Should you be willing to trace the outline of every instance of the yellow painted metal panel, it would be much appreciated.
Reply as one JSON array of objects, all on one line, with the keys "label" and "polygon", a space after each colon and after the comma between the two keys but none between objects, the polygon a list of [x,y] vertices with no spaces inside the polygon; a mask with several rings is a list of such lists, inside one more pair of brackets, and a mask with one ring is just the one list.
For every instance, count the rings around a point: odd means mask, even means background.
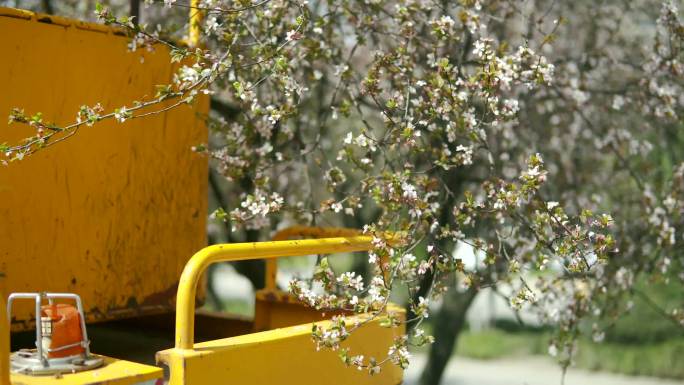
[{"label": "yellow painted metal panel", "polygon": [[302,303],[294,296],[289,293],[279,290],[275,290],[263,289],[256,292],[255,299],[255,312],[253,326],[253,331],[257,332],[290,326],[327,319],[334,315],[343,314],[341,311],[335,312],[330,311],[323,313]]},{"label": "yellow painted metal panel", "polygon": [[[180,107],[166,113],[124,123],[104,122],[93,127],[82,127],[77,136],[0,170],[0,270],[7,275],[7,292],[26,291],[76,292],[82,296],[89,321],[111,319],[136,314],[165,311],[172,308],[178,280],[188,255],[205,245],[205,225],[207,206],[207,158],[190,151],[191,146],[207,141],[205,122],[197,116],[208,112],[208,99],[202,97],[198,105]],[[45,118],[64,124],[74,121],[79,105],[100,103],[107,111],[154,95],[154,85],[168,83],[173,75],[167,49],[160,46],[153,52],[128,53],[128,39],[114,34],[109,28],[0,8],[0,44],[3,48],[3,58],[0,62],[0,118],[14,107],[24,107],[27,113],[41,111]],[[0,142],[14,142],[31,134],[27,126],[6,126],[7,119],[0,119]],[[13,330],[30,329],[34,318],[31,304],[18,304],[13,320]]]},{"label": "yellow painted metal panel", "polygon": [[[170,385],[189,385],[227,383],[261,385],[277,384],[282,385],[366,385],[396,385],[402,383],[403,373],[401,368],[389,363],[385,365],[379,375],[371,376],[365,371],[360,371],[345,366],[334,351],[317,351],[311,340],[311,323],[296,326],[195,344],[193,349],[170,349],[157,353],[157,359],[170,367]],[[351,354],[362,354],[366,357],[384,358],[394,338],[404,333],[403,329],[379,327],[380,319],[375,319],[356,331],[342,345],[351,349]],[[403,309],[393,308],[399,315],[403,317]],[[330,321],[324,321],[316,323],[322,326],[328,326]],[[355,317],[348,317],[352,324]]]},{"label": "yellow painted metal panel", "polygon": [[77,373],[65,374],[58,376],[31,376],[19,374],[11,374],[11,381],[12,385],[132,385],[147,381],[159,379],[163,377],[163,369],[156,367],[102,356],[105,361],[104,367],[96,369]]},{"label": "yellow painted metal panel", "polygon": [[0,385],[9,385],[9,333],[8,322],[5,310],[6,308],[5,297],[6,293],[4,289],[5,283],[5,277],[0,273]]}]

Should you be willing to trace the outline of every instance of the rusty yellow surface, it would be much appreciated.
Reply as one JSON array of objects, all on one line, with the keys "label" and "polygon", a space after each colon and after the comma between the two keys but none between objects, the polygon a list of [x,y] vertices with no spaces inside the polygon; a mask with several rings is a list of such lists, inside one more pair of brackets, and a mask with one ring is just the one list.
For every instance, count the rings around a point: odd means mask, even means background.
[{"label": "rusty yellow surface", "polygon": [[159,379],[163,377],[163,369],[156,367],[102,356],[105,362],[103,366],[97,369],[81,372],[68,374],[64,374],[60,376],[31,376],[20,374],[11,374],[11,385],[133,385],[148,381]]},{"label": "rusty yellow surface", "polygon": [[302,303],[294,296],[287,292],[280,290],[274,290],[264,289],[256,292],[255,297],[255,309],[252,330],[256,332],[291,326],[316,321],[327,319],[336,314],[340,314],[342,312],[329,312],[323,313],[312,308]]},{"label": "rusty yellow surface", "polygon": [[[196,344],[192,349],[170,349],[157,353],[157,360],[169,366],[170,372],[170,385],[186,385],[227,383],[259,385],[277,384],[282,385],[396,385],[402,383],[403,373],[401,368],[390,363],[383,365],[380,375],[371,376],[367,372],[347,367],[342,363],[336,352],[326,350],[317,351],[311,340],[311,323]],[[357,330],[342,345],[350,349],[350,355],[362,354],[366,357],[376,357],[380,360],[386,357],[388,349],[394,339],[404,332],[403,330],[381,327],[379,317]],[[395,307],[391,309],[403,317],[403,310]],[[330,321],[316,322],[322,326],[328,326]],[[353,324],[355,317],[348,317],[349,322]]]},{"label": "rusty yellow surface", "polygon": [[[0,169],[0,269],[7,277],[6,292],[74,292],[81,295],[89,322],[172,309],[179,277],[188,256],[205,244],[205,226],[207,207],[207,158],[191,151],[191,146],[207,142],[207,128],[198,115],[208,112],[208,99],[203,98],[195,105],[186,105],[162,114],[120,123],[109,121],[83,128],[68,140]],[[22,107],[28,115],[41,111],[45,120],[64,125],[74,121],[79,106],[101,103],[106,112],[155,95],[154,85],[170,83],[173,71],[166,48],[159,46],[153,51],[127,52],[128,39],[105,27],[0,7],[0,45],[4,50],[0,63],[0,142],[14,143],[34,133],[27,126],[7,125],[5,118],[13,107]],[[13,316],[12,330],[30,329],[34,317],[31,304],[19,304]]]},{"label": "rusty yellow surface", "polygon": [[5,310],[6,308],[5,297],[6,293],[4,287],[5,283],[4,276],[0,273],[0,385],[9,385],[9,353],[10,349],[9,342],[9,333],[8,322]]}]

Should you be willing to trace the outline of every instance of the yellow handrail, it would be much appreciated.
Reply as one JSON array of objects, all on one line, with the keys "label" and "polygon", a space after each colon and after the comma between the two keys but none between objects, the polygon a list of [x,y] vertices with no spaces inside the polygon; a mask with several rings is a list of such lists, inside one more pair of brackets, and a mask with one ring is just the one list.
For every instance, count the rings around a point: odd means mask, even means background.
[{"label": "yellow handrail", "polygon": [[314,254],[324,254],[363,251],[372,250],[372,236],[356,235],[330,238],[284,241],[225,244],[208,246],[193,255],[187,263],[180,278],[177,297],[175,348],[180,349],[192,349],[194,345],[194,322],[196,289],[201,276],[210,264],[219,262],[260,259],[272,259],[282,257],[300,256]]}]

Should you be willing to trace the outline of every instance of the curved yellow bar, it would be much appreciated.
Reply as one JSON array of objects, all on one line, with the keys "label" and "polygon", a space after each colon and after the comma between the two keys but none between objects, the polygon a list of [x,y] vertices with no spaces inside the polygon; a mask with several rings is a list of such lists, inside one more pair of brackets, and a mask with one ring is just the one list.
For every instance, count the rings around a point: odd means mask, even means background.
[{"label": "curved yellow bar", "polygon": [[218,262],[258,259],[268,259],[315,254],[323,254],[362,251],[366,251],[372,249],[372,236],[349,236],[342,237],[300,240],[226,244],[215,245],[204,248],[191,257],[184,269],[179,282],[176,311],[176,330],[175,345],[177,349],[192,349],[194,345],[194,328],[195,298],[198,283],[202,274],[210,264]]}]

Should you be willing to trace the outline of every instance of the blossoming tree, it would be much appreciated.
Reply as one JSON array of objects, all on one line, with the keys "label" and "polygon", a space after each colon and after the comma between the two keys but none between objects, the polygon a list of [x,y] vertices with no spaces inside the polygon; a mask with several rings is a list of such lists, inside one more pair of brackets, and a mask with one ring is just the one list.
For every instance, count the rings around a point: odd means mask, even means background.
[{"label": "blossoming tree", "polygon": [[[208,155],[217,174],[228,181],[230,197],[211,217],[226,222],[233,233],[268,231],[280,224],[353,224],[374,237],[375,248],[368,256],[369,275],[359,271],[335,272],[324,257],[310,280],[292,280],[288,289],[311,307],[387,316],[387,328],[408,323],[410,334],[396,340],[386,357],[363,357],[339,346],[359,325],[337,316],[331,328],[314,328],[312,336],[318,348],[338,350],[345,364],[376,373],[392,363],[405,368],[410,362],[408,346],[434,342],[420,324],[437,309],[433,356],[422,377],[424,383],[437,383],[463,322],[464,313],[481,288],[505,289],[513,309],[529,308],[557,330],[548,350],[567,368],[583,323],[590,323],[595,340],[601,340],[604,327],[629,310],[635,280],[643,277],[681,285],[684,280],[682,241],[684,194],[684,162],[681,112],[684,105],[682,51],[684,30],[675,1],[637,1],[391,0],[202,0],[190,5],[177,0],[148,1],[149,6],[172,12],[190,7],[201,14],[202,47],[189,47],[176,43],[178,34],[163,23],[144,25],[99,5],[96,12],[100,20],[129,30],[132,50],[167,45],[180,66],[173,83],[159,87],[156,96],[105,112],[99,105],[81,107],[72,123],[57,126],[38,113],[13,109],[10,121],[35,127],[35,135],[22,142],[2,145],[2,160],[7,166],[107,118],[124,122],[193,102],[199,93],[211,93],[216,109],[208,119],[213,133],[209,143],[200,143],[192,150]],[[398,290],[407,291],[409,316],[404,322],[386,310],[391,293]],[[465,243],[484,256],[484,263],[468,269],[454,251]],[[684,308],[660,309],[664,316],[684,327]],[[312,290],[312,280],[321,283],[323,291]]]}]

